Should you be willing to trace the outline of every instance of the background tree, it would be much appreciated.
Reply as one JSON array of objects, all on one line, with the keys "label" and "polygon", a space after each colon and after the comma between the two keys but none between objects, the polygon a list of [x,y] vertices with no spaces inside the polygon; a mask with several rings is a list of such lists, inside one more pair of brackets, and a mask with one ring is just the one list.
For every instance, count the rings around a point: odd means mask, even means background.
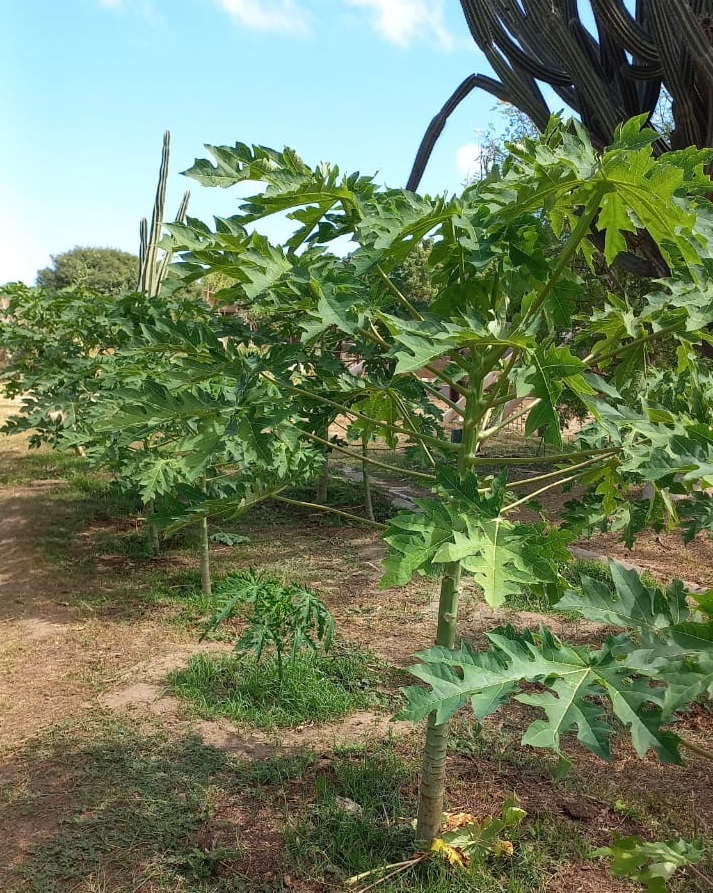
[{"label": "background tree", "polygon": [[130,253],[115,248],[77,247],[52,257],[52,265],[38,271],[35,284],[50,291],[57,291],[64,288],[82,286],[91,291],[104,295],[118,295],[135,289],[138,277],[139,263],[138,257]]},{"label": "background tree", "polygon": [[706,147],[713,143],[713,0],[637,0],[633,14],[623,0],[463,0],[461,5],[473,38],[488,60],[496,77],[479,74],[470,75],[460,84],[428,126],[406,187],[416,190],[434,145],[450,114],[473,89],[480,88],[526,113],[541,131],[546,126],[551,110],[538,84],[547,84],[563,104],[575,111],[589,131],[596,147],[610,145],[617,124],[641,113],[653,118],[663,88],[671,99],[672,129],[668,135],[662,131],[654,149],[658,153],[691,145]]}]

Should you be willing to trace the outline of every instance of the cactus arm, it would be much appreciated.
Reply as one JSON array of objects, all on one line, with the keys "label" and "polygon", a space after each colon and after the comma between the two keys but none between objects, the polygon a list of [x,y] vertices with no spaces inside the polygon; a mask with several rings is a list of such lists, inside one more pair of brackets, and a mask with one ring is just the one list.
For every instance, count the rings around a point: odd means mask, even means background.
[{"label": "cactus arm", "polygon": [[[146,219],[140,221],[139,271],[138,290],[150,297],[157,296],[167,276],[172,253],[165,251],[159,260],[159,245],[164,218],[165,200],[170,153],[170,131],[165,131],[163,138],[162,156],[150,227]],[[185,192],[175,220],[180,223],[185,219],[190,193]]]}]

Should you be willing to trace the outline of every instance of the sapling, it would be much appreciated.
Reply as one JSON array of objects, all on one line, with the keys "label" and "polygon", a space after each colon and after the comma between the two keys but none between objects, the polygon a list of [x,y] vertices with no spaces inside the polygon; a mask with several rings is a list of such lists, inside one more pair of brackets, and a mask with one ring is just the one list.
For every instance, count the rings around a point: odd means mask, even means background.
[{"label": "sapling", "polygon": [[222,583],[216,592],[217,608],[201,636],[201,640],[223,623],[236,617],[246,622],[246,627],[236,641],[235,651],[240,654],[253,653],[258,663],[266,650],[274,652],[279,684],[283,684],[286,659],[294,664],[299,654],[306,649],[316,656],[320,648],[327,653],[332,643],[335,626],[333,617],[318,597],[307,588],[294,584],[285,585],[251,569],[247,572],[230,574]]}]

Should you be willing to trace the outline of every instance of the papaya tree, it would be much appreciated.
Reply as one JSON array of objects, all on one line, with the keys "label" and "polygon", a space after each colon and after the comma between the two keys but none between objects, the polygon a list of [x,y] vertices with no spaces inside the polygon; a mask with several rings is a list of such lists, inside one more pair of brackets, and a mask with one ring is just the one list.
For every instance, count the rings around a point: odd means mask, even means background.
[{"label": "papaya tree", "polygon": [[[281,496],[293,472],[273,451],[282,440],[296,458],[324,445],[324,419],[339,416],[352,428],[357,448],[335,443],[337,451],[388,471],[391,465],[361,449],[363,432],[420,447],[430,470],[404,469],[431,497],[417,500],[417,510],[394,516],[383,533],[388,548],[382,586],[404,586],[416,573],[441,576],[435,644],[411,672],[429,687],[410,686],[403,716],[427,720],[417,819],[417,842],[428,849],[439,837],[444,800],[449,719],[468,701],[482,718],[513,696],[544,714],[525,731],[524,744],[560,750],[562,737],[574,731],[583,745],[607,759],[610,735],[603,700],[630,731],[637,751],[678,763],[683,739],[668,727],[687,702],[712,691],[710,602],[691,610],[680,582],[664,594],[615,569],[617,600],[585,581],[581,594],[571,594],[561,573],[572,538],[595,526],[620,530],[630,542],[645,526],[670,527],[687,518],[692,532],[711,528],[695,488],[712,484],[713,442],[706,381],[696,349],[712,319],[710,182],[703,172],[712,154],[693,148],[654,157],[655,136],[639,118],[617,129],[613,145],[598,153],[582,129],[552,121],[540,141],[528,140],[497,171],[453,198],[420,196],[409,191],[377,188],[371,180],[324,164],[312,170],[294,152],[247,146],[209,147],[213,160],[198,160],[188,174],[205,185],[227,187],[250,180],[265,184],[230,220],[217,219],[214,230],[194,218],[171,226],[171,249],[183,253],[178,271],[187,278],[221,273],[233,302],[270,321],[268,326],[221,340],[169,323],[141,330],[150,350],[166,351],[174,365],[159,400],[146,382],[118,399],[124,407],[106,423],[136,433],[135,420],[182,433],[169,437],[164,464],[173,454],[203,472],[210,450],[228,457],[227,484],[212,494],[186,485],[182,515],[239,514],[267,495]],[[599,648],[565,645],[548,632],[491,631],[489,651],[476,652],[458,638],[459,599],[464,579],[495,609],[526,588],[537,588],[561,606],[616,623],[625,631]],[[600,244],[607,264],[622,250],[626,232],[645,226],[671,270],[634,309],[625,292],[604,295],[584,320],[571,317],[584,285],[574,261],[593,263]],[[427,264],[435,297],[418,304],[400,291],[394,273],[424,237],[433,241]],[[526,433],[540,432],[548,451],[495,459],[482,452],[517,417],[525,418]],[[649,354],[662,341],[670,342],[685,393],[677,395],[650,372]],[[286,213],[297,223],[294,235],[281,247],[248,232],[248,226],[277,211]],[[576,484],[583,494],[562,523],[537,504],[538,496]],[[584,406],[591,420],[575,443],[564,443],[558,409],[573,400]],[[363,379],[349,375],[323,343],[348,339],[365,359]],[[436,423],[436,399],[460,418],[461,440],[453,443]],[[352,252],[340,258],[328,249],[340,235],[352,239]],[[524,508],[534,508],[536,521],[523,518]],[[551,251],[551,232],[561,245]]]}]

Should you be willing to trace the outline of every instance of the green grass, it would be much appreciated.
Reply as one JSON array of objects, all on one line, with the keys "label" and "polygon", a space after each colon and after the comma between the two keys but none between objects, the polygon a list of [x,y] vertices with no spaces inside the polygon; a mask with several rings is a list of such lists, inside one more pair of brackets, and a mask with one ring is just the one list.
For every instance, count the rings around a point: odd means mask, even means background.
[{"label": "green grass", "polygon": [[7,893],[47,893],[108,890],[126,893],[146,887],[155,891],[190,893],[233,893],[246,888],[233,871],[246,850],[234,829],[217,824],[213,818],[216,803],[235,789],[239,764],[226,754],[205,745],[195,735],[171,739],[163,734],[144,735],[122,723],[103,721],[80,733],[66,728],[53,730],[24,753],[28,789],[24,803],[7,806],[6,821],[27,821],[36,827],[35,842],[27,859],[0,882]]},{"label": "green grass", "polygon": [[56,479],[67,479],[74,473],[87,467],[85,460],[70,451],[55,451],[44,448],[40,450],[26,450],[24,442],[18,442],[17,450],[22,452],[16,452],[11,438],[8,437],[3,446],[7,443],[8,449],[0,451],[2,458],[2,470],[0,474],[0,485],[14,484],[19,485],[27,485],[37,480]]},{"label": "green grass", "polygon": [[[406,858],[414,851],[414,832],[405,816],[412,814],[415,808],[414,787],[415,766],[396,755],[390,741],[385,741],[371,754],[363,748],[343,749],[335,753],[330,776],[317,777],[314,802],[306,815],[285,830],[285,858],[295,866],[308,866],[311,874],[320,878],[341,879],[383,864]],[[337,798],[345,798],[357,805],[353,812],[344,808],[344,801]]]},{"label": "green grass", "polygon": [[[335,752],[331,774],[317,777],[314,800],[301,817],[286,828],[284,857],[294,871],[308,872],[311,877],[330,886],[339,886],[348,877],[409,858],[416,851],[412,821],[416,807],[417,757],[396,752],[390,740],[372,748],[352,748]],[[511,893],[534,893],[543,889],[557,867],[571,860],[584,858],[589,850],[586,840],[567,823],[556,818],[528,819],[521,828],[511,834],[515,850],[514,858],[490,858],[463,871],[450,868],[439,859],[432,859],[376,888],[384,893],[414,891],[421,893],[490,893],[495,890]]]},{"label": "green grass", "polygon": [[260,663],[249,655],[196,655],[185,669],[172,673],[168,680],[171,692],[193,703],[202,714],[211,717],[220,716],[261,728],[291,727],[310,722],[325,722],[342,717],[353,710],[377,705],[378,699],[374,691],[378,678],[370,664],[371,657],[352,648],[346,649],[336,646],[325,656],[299,655],[295,662],[285,663],[283,682],[280,686],[275,659],[263,659]]}]

